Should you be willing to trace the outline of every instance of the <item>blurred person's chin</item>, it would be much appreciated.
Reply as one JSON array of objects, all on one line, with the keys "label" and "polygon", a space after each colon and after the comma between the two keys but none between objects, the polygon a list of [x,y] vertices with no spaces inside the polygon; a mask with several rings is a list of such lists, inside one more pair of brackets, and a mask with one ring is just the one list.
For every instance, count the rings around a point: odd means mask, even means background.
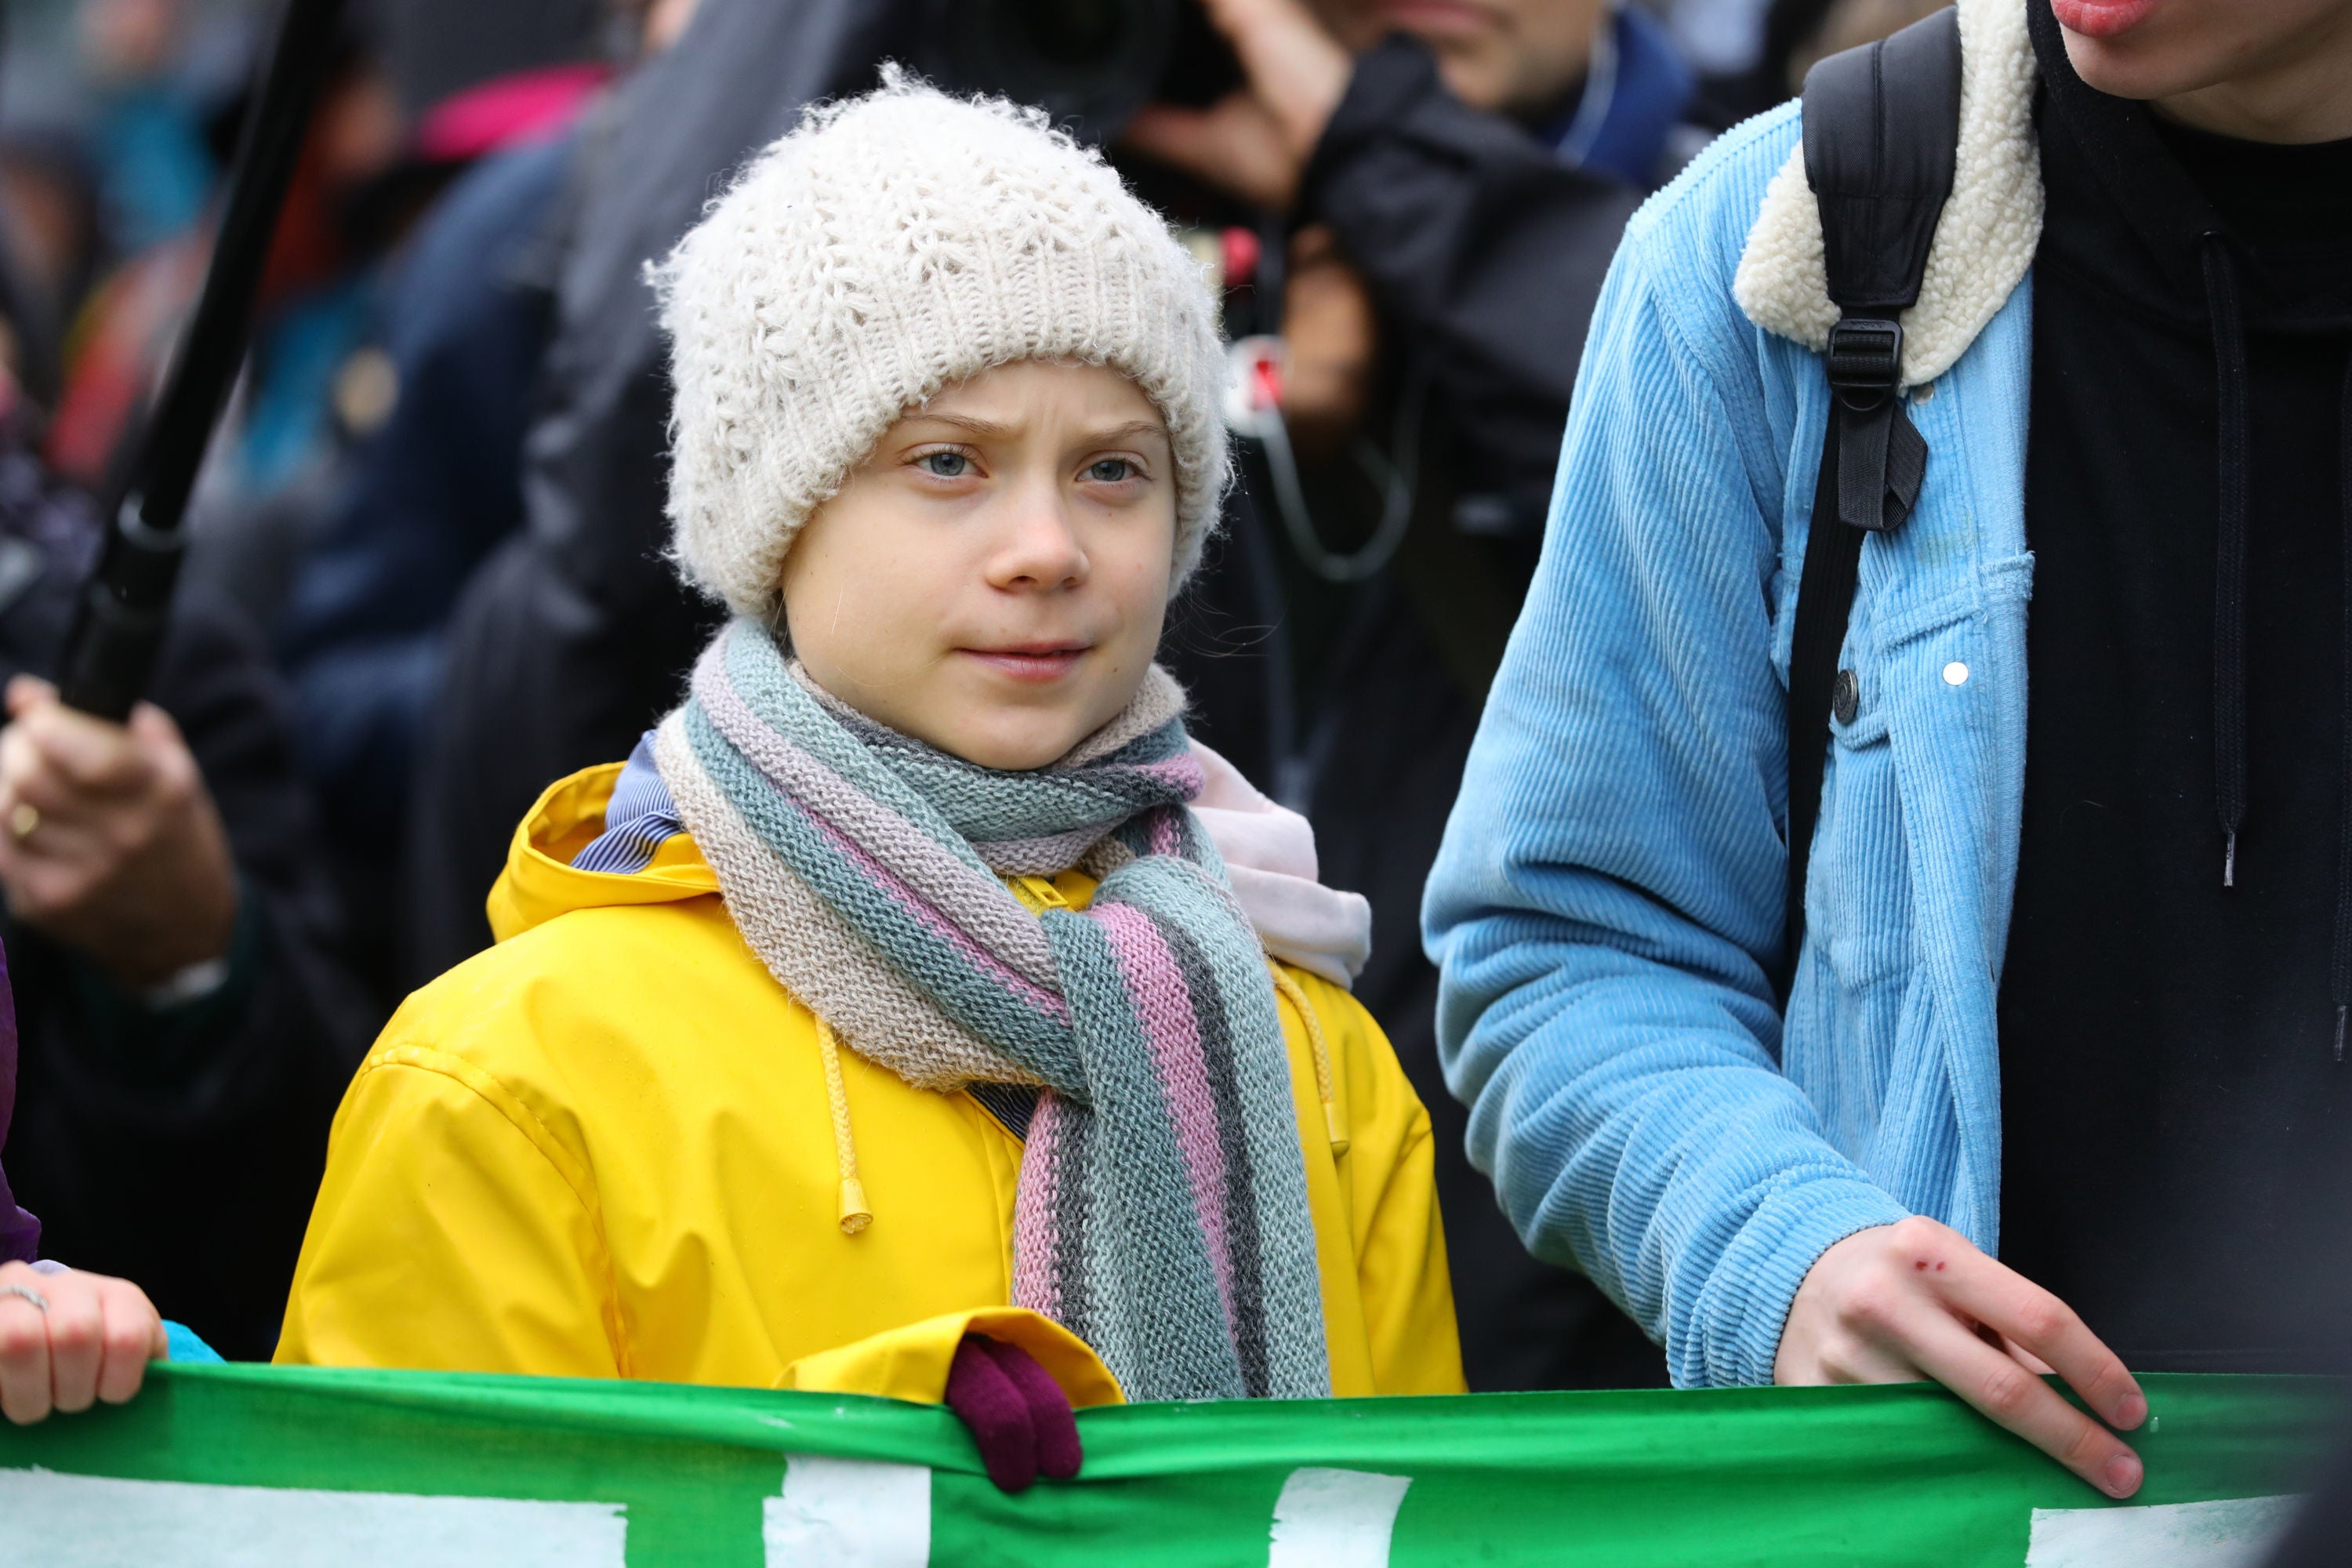
[{"label": "blurred person's chin", "polygon": [[1372,0],[1365,8],[1376,19],[1379,32],[1402,31],[1422,41],[1436,55],[1446,86],[1467,105],[1486,111],[1535,117],[1552,111],[1586,70],[1604,0]]},{"label": "blurred person's chin", "polygon": [[2163,100],[2288,68],[2317,46],[2352,34],[2352,0],[2049,0],[2063,31],[2069,62],[2087,85],[2109,95],[2142,101]]}]

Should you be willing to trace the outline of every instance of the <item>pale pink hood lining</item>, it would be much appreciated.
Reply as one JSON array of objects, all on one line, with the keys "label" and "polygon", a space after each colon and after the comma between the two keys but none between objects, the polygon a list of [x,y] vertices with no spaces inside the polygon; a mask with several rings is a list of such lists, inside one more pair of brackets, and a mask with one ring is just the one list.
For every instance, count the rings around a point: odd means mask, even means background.
[{"label": "pale pink hood lining", "polygon": [[1348,988],[1368,962],[1371,946],[1371,910],[1362,894],[1327,888],[1320,883],[1313,828],[1305,817],[1264,795],[1227,760],[1195,738],[1191,743],[1207,775],[1204,790],[1192,806],[1226,863],[1236,898],[1271,955]]}]

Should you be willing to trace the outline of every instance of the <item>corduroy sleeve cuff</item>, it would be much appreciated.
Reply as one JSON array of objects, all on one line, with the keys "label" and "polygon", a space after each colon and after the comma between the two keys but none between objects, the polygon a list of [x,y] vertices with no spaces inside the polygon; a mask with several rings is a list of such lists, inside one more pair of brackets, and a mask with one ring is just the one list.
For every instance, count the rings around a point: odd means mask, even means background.
[{"label": "corduroy sleeve cuff", "polygon": [[1669,1360],[1677,1386],[1763,1385],[1771,1384],[1778,1347],[1792,1300],[1808,1271],[1828,1248],[1857,1232],[1909,1218],[1909,1211],[1875,1184],[1855,1178],[1824,1177],[1792,1184],[1769,1194],[1746,1222],[1712,1268],[1683,1342],[1668,1344]]}]

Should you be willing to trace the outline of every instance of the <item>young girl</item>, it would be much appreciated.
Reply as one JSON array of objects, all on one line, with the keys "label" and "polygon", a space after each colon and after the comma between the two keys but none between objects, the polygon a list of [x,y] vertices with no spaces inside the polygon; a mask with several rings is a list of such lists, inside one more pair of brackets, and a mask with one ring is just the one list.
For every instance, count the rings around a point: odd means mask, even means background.
[{"label": "young girl", "polygon": [[815,114],[766,153],[659,270],[677,399],[671,508],[677,560],[736,616],[699,660],[687,698],[630,760],[553,785],[521,828],[490,907],[501,942],[410,998],[363,1066],[340,1111],[278,1359],[845,1390],[940,1400],[971,1334],[1027,1352],[1073,1402],[1458,1391],[1463,1386],[1423,1111],[1370,1017],[1328,980],[1269,961],[1188,802],[1202,786],[1175,683],[1151,662],[1168,602],[1197,564],[1226,479],[1213,302],[1182,248],[1106,165],[1027,112],[899,85]]}]

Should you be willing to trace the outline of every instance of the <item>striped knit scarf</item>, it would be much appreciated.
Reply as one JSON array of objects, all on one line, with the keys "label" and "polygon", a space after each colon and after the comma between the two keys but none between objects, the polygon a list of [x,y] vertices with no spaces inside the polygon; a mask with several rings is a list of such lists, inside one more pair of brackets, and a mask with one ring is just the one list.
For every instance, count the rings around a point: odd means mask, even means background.
[{"label": "striped knit scarf", "polygon": [[[946,1092],[973,1082],[1032,1085],[1044,1090],[1025,1143],[1014,1220],[1013,1302],[1052,1316],[1092,1345],[1133,1400],[1326,1396],[1330,1387],[1313,1233],[1283,1037],[1262,949],[1232,896],[1217,853],[1185,806],[1202,780],[1181,724],[1182,693],[1156,666],[1130,707],[1059,763],[1034,773],[986,770],[887,729],[819,691],[759,625],[738,620],[700,658],[686,704],[664,720],[655,759],[742,933],[773,975],[861,1055],[912,1084]],[[1053,874],[1076,866],[1101,879],[1090,908],[1030,913],[1000,877]]]}]

